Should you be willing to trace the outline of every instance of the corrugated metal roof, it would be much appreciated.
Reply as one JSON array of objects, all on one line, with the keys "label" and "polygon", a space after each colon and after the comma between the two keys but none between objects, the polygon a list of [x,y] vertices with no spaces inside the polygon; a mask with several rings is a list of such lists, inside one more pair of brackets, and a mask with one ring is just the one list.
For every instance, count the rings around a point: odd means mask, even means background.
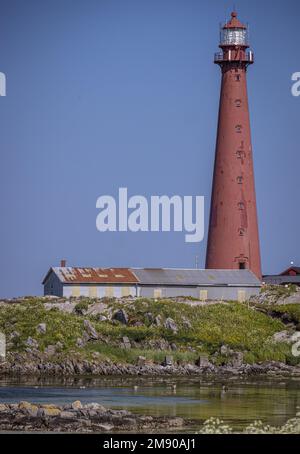
[{"label": "corrugated metal roof", "polygon": [[65,267],[54,267],[52,269],[59,278],[62,283],[130,283],[137,283],[138,281],[136,277],[129,268],[99,268]]},{"label": "corrugated metal roof", "polygon": [[295,284],[299,285],[300,283],[300,275],[293,276],[287,275],[265,275],[267,276],[263,276],[263,282],[265,282],[267,284],[277,284],[279,285],[284,284]]},{"label": "corrugated metal roof", "polygon": [[258,278],[249,270],[213,270],[209,269],[205,270],[193,269],[144,269],[132,268],[132,270],[137,277],[140,283],[146,285],[205,285],[209,286],[220,285],[249,286],[258,286],[261,284]]},{"label": "corrugated metal roof", "polygon": [[188,286],[198,286],[202,285],[207,286],[259,286],[262,284],[255,275],[249,270],[220,270],[178,269],[156,268],[155,269],[145,268],[104,268],[62,267],[52,267],[49,271],[44,279],[43,284],[46,282],[51,272],[54,272],[62,283],[71,284],[113,283],[117,284],[128,283],[135,284],[161,286],[165,285]]},{"label": "corrugated metal roof", "polygon": [[300,274],[300,267],[294,266],[290,266],[290,267],[281,273],[280,274],[281,276],[288,275],[288,274],[290,271],[294,271],[295,273]]}]

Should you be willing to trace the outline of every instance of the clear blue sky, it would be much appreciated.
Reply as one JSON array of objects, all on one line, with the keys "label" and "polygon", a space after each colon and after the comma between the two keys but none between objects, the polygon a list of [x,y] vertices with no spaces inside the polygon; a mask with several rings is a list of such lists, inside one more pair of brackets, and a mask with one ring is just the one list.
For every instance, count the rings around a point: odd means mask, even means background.
[{"label": "clear blue sky", "polygon": [[[204,266],[206,242],[187,244],[182,233],[98,233],[95,227],[97,197],[104,194],[116,195],[119,187],[126,186],[130,195],[205,195],[207,225],[217,122],[220,79],[220,69],[213,64],[213,53],[218,50],[218,25],[230,15],[233,1],[192,0],[1,0],[0,5],[0,70],[7,76],[7,96],[0,98],[0,183],[1,187],[0,258],[0,297],[42,293],[41,280],[49,267],[66,258],[70,266],[146,266],[193,267],[198,254],[200,267]],[[240,20],[250,23],[251,41],[257,61],[249,70],[248,80],[263,272],[278,273],[293,260],[300,266],[299,234],[300,228],[299,190],[300,99],[291,96],[291,74],[300,70],[299,34],[300,2],[289,0],[235,0]]]}]

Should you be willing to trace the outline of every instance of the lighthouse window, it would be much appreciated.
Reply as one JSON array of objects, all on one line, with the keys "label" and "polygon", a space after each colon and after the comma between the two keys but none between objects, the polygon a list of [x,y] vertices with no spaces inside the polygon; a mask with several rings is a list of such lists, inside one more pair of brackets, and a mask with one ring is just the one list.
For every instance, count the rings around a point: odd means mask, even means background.
[{"label": "lighthouse window", "polygon": [[245,45],[247,41],[247,30],[245,30],[239,27],[235,27],[237,28],[226,28],[222,30],[221,35],[221,43],[224,45]]},{"label": "lighthouse window", "polygon": [[239,210],[244,210],[245,206],[243,202],[239,202],[238,205]]},{"label": "lighthouse window", "polygon": [[236,124],[235,129],[237,133],[241,133],[242,129],[242,126],[241,125],[237,125]]},{"label": "lighthouse window", "polygon": [[246,265],[245,262],[240,262],[239,265],[239,269],[242,270],[246,269]]},{"label": "lighthouse window", "polygon": [[241,102],[242,104],[241,99],[236,99],[235,102],[235,106],[237,107],[241,107]]},{"label": "lighthouse window", "polygon": [[240,74],[236,74],[235,76],[235,80],[238,81],[240,81],[241,77]]},{"label": "lighthouse window", "polygon": [[245,156],[245,152],[242,150],[237,150],[236,154],[238,159],[243,159]]},{"label": "lighthouse window", "polygon": [[244,236],[245,232],[246,231],[242,228],[239,229],[239,234],[240,236]]},{"label": "lighthouse window", "polygon": [[238,184],[242,184],[243,182],[243,177],[242,176],[238,176],[237,178],[237,182]]}]

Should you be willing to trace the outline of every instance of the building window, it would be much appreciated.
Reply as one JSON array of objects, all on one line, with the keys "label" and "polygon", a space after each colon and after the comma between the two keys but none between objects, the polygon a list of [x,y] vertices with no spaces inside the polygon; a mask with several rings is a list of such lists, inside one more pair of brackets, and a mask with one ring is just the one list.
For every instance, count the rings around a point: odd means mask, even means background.
[{"label": "building window", "polygon": [[239,231],[239,236],[244,236],[245,232],[245,229],[243,228],[239,228],[238,233]]},{"label": "building window", "polygon": [[97,287],[95,286],[90,286],[88,289],[88,294],[90,298],[97,298]]},{"label": "building window", "polygon": [[114,287],[110,286],[107,286],[105,289],[105,296],[108,297],[114,297]]},{"label": "building window", "polygon": [[246,299],[246,291],[244,290],[239,290],[238,293],[238,301],[240,302],[244,302]]},{"label": "building window", "polygon": [[245,152],[242,150],[237,150],[236,154],[238,159],[244,159],[245,157]]},{"label": "building window", "polygon": [[202,301],[206,301],[208,298],[208,291],[206,290],[200,290],[200,300]]},{"label": "building window", "polygon": [[73,286],[72,289],[72,296],[75,297],[79,297],[80,295],[80,286]]},{"label": "building window", "polygon": [[154,298],[161,298],[162,296],[162,289],[154,289]]},{"label": "building window", "polygon": [[130,295],[131,294],[130,289],[129,287],[122,287],[121,289],[121,293],[122,297],[126,297]]}]

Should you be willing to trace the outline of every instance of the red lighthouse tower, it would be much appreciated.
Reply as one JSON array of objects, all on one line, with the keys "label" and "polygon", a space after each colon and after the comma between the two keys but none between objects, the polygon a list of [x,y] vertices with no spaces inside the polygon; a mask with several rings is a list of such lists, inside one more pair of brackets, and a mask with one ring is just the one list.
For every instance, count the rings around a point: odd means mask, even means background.
[{"label": "red lighthouse tower", "polygon": [[222,73],[222,78],[217,136],[213,182],[211,201],[209,230],[206,260],[206,269],[250,269],[261,279],[261,267],[253,165],[249,115],[246,74],[248,66],[253,63],[253,52],[249,50],[248,37],[248,28],[237,19],[237,14],[233,11],[230,21],[221,28],[220,45],[221,51],[215,55],[215,63],[220,66]]}]

